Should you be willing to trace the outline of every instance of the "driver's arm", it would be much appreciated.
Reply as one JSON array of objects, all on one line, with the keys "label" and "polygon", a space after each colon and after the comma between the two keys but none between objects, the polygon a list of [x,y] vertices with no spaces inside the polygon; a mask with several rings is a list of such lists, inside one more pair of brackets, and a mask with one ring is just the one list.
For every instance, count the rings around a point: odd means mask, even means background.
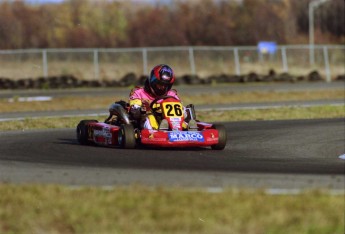
[{"label": "driver's arm", "polygon": [[141,114],[141,110],[142,102],[141,98],[140,91],[139,87],[136,87],[132,89],[129,96],[129,103],[130,107],[129,112],[133,118],[138,119],[140,118]]},{"label": "driver's arm", "polygon": [[134,99],[129,101],[130,108],[129,112],[132,116],[135,119],[139,119],[141,116],[141,111],[142,101],[139,99]]}]

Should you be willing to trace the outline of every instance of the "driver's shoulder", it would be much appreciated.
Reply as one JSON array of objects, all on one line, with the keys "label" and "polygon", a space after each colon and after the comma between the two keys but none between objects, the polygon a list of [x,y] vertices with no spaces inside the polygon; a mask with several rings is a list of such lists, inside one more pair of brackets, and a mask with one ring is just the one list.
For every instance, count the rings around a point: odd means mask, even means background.
[{"label": "driver's shoulder", "polygon": [[144,88],[139,86],[135,86],[135,87],[131,89],[129,97],[130,96],[131,96],[135,94],[135,93],[139,93],[144,91]]},{"label": "driver's shoulder", "polygon": [[174,95],[178,96],[177,91],[176,89],[171,89],[170,91],[169,89],[168,95],[174,96],[172,95]]}]

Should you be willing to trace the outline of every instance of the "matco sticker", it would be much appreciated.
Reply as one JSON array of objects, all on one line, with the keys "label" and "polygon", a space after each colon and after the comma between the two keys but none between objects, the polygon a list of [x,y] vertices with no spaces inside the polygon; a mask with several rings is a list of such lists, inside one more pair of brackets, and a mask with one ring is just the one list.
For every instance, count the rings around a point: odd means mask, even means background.
[{"label": "matco sticker", "polygon": [[169,132],[169,141],[173,142],[182,141],[193,141],[204,142],[204,138],[202,134],[198,132]]}]

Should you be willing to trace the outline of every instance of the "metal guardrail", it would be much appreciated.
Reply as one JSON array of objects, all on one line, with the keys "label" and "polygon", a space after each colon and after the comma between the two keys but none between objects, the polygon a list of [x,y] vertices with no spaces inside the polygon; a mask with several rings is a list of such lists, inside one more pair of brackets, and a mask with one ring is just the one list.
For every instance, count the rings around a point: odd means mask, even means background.
[{"label": "metal guardrail", "polygon": [[[276,52],[272,54],[261,53],[256,46],[243,46],[239,47],[227,46],[159,47],[131,48],[94,48],[72,49],[34,49],[0,50],[0,77],[17,79],[31,77],[45,77],[64,74],[72,74],[83,79],[119,79],[126,74],[132,72],[138,75],[147,74],[154,65],[164,63],[171,65],[178,74],[196,74],[202,77],[220,74],[232,74],[241,75],[251,72],[266,73],[270,70],[277,72],[287,72],[298,75],[304,75],[312,70],[316,70],[325,77],[327,82],[331,81],[333,76],[345,74],[345,45],[313,45],[314,54],[310,52],[311,47],[307,45],[286,45],[277,47]],[[315,58],[309,59],[311,53]]]}]

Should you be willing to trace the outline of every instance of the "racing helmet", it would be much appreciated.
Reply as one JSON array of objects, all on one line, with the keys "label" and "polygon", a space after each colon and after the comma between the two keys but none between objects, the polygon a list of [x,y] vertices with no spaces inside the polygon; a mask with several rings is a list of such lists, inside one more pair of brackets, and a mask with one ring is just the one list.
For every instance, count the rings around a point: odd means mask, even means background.
[{"label": "racing helmet", "polygon": [[164,64],[160,64],[160,65],[155,66],[151,71],[150,75],[146,81],[145,84],[145,89],[154,96],[158,97],[166,95],[171,88],[175,80],[175,76],[173,71],[169,66]]}]

